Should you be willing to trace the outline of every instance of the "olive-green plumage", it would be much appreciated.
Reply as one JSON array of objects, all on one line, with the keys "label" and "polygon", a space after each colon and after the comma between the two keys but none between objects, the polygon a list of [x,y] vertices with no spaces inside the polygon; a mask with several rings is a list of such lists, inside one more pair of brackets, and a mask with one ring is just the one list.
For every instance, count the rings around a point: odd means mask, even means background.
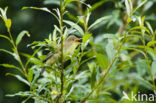
[{"label": "olive-green plumage", "polygon": [[[71,54],[72,56],[76,48],[80,43],[79,40],[81,39],[76,37],[77,36],[72,35],[68,37],[67,38],[64,42],[64,47],[63,45],[64,49],[63,47],[64,52],[63,53],[64,57],[64,61],[68,60],[68,59]],[[60,59],[61,55],[61,46],[59,46],[59,50],[54,54],[50,53],[52,52],[48,53],[48,54],[45,60],[43,61],[48,65],[53,65],[51,64],[55,63]],[[40,73],[40,75],[43,73],[46,68],[43,68]]]}]

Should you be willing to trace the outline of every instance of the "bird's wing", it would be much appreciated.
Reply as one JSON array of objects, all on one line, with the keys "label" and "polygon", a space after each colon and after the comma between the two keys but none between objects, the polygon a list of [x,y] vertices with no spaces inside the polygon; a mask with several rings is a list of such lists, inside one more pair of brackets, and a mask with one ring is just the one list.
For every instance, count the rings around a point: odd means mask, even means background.
[{"label": "bird's wing", "polygon": [[51,52],[50,51],[47,55],[47,56],[43,62],[45,62],[50,58],[53,56]]}]

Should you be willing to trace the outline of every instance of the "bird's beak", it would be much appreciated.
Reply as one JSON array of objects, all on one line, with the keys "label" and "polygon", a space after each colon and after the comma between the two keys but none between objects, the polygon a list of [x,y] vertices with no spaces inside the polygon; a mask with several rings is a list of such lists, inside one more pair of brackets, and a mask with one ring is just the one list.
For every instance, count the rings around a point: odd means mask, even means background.
[{"label": "bird's beak", "polygon": [[81,44],[82,40],[82,38],[78,38],[75,40],[76,44]]}]

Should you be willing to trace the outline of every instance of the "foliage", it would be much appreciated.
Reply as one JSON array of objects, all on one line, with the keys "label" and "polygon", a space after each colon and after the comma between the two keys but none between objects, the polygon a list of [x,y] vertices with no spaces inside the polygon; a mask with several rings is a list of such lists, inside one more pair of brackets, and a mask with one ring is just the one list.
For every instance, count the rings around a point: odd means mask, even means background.
[{"label": "foliage", "polygon": [[[12,76],[16,78],[30,87],[30,91],[21,91],[17,93],[13,94],[6,95],[11,97],[16,96],[22,96],[27,98],[21,103],[25,103],[33,98],[34,103],[61,103],[65,102],[69,103],[74,102],[79,102],[81,103],[86,102],[90,103],[97,102],[101,103],[107,101],[115,103],[119,102],[123,103],[126,101],[122,99],[122,91],[126,91],[130,90],[135,92],[139,91],[139,88],[142,87],[156,94],[156,87],[155,83],[156,75],[156,33],[148,21],[146,21],[146,17],[142,15],[138,15],[140,8],[143,12],[147,11],[152,5],[146,0],[138,0],[135,8],[132,0],[124,0],[125,7],[123,5],[123,1],[110,1],[120,5],[117,5],[120,10],[115,10],[112,15],[108,15],[100,18],[96,20],[90,24],[91,12],[98,7],[109,0],[100,1],[92,6],[85,3],[85,0],[67,0],[61,1],[55,0],[53,1],[47,0],[43,3],[51,4],[52,3],[59,5],[60,9],[56,8],[54,11],[50,11],[48,8],[30,7],[23,7],[22,10],[32,9],[45,11],[53,16],[58,21],[59,25],[54,25],[54,29],[47,39],[43,41],[35,41],[27,46],[31,47],[34,51],[32,55],[25,53],[19,53],[18,46],[25,34],[28,36],[30,36],[29,32],[25,30],[20,33],[17,37],[16,41],[13,40],[12,34],[10,30],[12,26],[12,22],[11,19],[7,18],[7,6],[4,10],[0,7],[0,16],[4,22],[7,29],[8,35],[0,35],[0,37],[6,39],[12,45],[11,52],[4,49],[0,49],[0,52],[4,52],[12,55],[19,65],[7,64],[1,64],[1,66],[18,70],[21,74],[21,75],[9,73],[5,74]],[[69,55],[70,60],[66,61],[63,54],[64,53],[64,49],[63,45],[65,40],[69,35],[76,35],[82,38],[82,42],[80,46],[75,50],[73,55]],[[93,31],[98,28],[100,28],[101,24],[107,24],[106,27],[110,29],[113,24],[117,24],[117,21],[121,21],[121,19],[123,20],[123,24],[118,27],[123,27],[114,33],[106,33],[95,37]],[[61,54],[60,58],[57,62],[52,65],[48,65],[43,62],[46,57],[43,52],[47,51],[56,54],[59,49],[61,46]],[[73,2],[78,4],[79,6],[74,8],[80,10],[80,16],[77,17],[72,14],[66,11],[68,8],[72,8],[74,6]],[[126,9],[127,14],[125,15],[125,19],[119,18],[121,7]],[[48,69],[40,76],[40,70],[44,67]],[[120,97],[117,101],[112,95],[114,93]],[[21,56],[23,56],[27,59],[26,63],[22,61]],[[85,10],[83,10],[82,6],[85,6]],[[150,2],[156,2],[151,0]],[[144,6],[144,9],[141,8]]]}]

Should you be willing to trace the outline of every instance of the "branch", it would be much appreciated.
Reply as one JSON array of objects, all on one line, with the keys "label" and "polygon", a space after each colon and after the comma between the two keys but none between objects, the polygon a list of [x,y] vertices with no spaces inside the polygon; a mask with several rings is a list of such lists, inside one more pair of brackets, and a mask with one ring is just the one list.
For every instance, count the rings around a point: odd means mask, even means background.
[{"label": "branch", "polygon": [[[120,27],[118,31],[118,32],[121,37],[123,33],[127,24],[127,21],[128,15],[126,14],[123,19],[123,23]],[[137,0],[133,0],[132,2],[133,6],[135,5],[136,1]]]},{"label": "branch", "polygon": [[63,94],[64,80],[63,81],[64,73],[64,57],[63,53],[64,49],[63,51],[64,45],[63,32],[63,17],[64,9],[63,4],[63,0],[60,0],[60,13],[61,11],[60,15],[61,15],[59,23],[60,24],[60,28],[61,32],[60,31],[61,41],[61,72],[60,70],[61,74],[61,78],[60,76],[61,82],[61,94],[58,95],[56,101],[56,103],[59,103],[59,101]]},{"label": "branch", "polygon": [[107,68],[106,72],[102,77],[100,81],[99,81],[95,87],[96,88],[93,88],[91,92],[85,97],[80,101],[80,103],[84,103],[94,91],[98,88],[99,88],[100,85],[104,82],[106,77],[109,73],[113,65],[117,59],[118,57],[118,55],[120,51],[122,46],[125,42],[126,40],[126,36],[128,35],[125,34],[124,38],[118,49],[116,54],[113,60],[109,65]]}]

